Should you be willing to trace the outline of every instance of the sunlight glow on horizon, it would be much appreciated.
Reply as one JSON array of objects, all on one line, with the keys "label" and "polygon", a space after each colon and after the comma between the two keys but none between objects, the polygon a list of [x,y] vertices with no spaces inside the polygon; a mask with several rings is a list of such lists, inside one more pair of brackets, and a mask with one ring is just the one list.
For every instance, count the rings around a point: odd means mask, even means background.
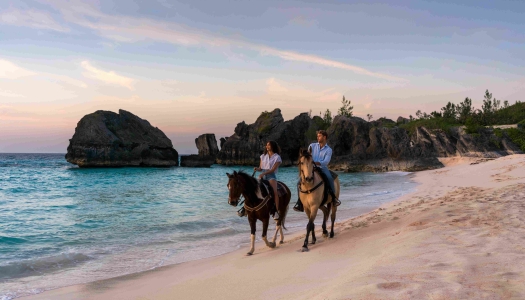
[{"label": "sunlight glow on horizon", "polygon": [[196,153],[194,139],[202,133],[215,133],[217,139],[232,135],[238,122],[253,123],[261,112],[280,108],[286,121],[311,110],[315,116],[329,108],[335,116],[343,95],[353,103],[355,115],[366,119],[366,114],[394,119],[414,115],[416,110],[428,112],[438,110],[448,102],[459,103],[466,97],[472,98],[476,108],[480,108],[484,91],[488,89],[500,100],[524,100],[525,27],[517,13],[525,4],[503,1],[498,4],[482,1],[475,6],[419,1],[392,5],[386,2],[363,3],[313,2],[300,5],[285,1],[246,4],[221,1],[211,4],[199,1],[189,5],[175,1],[136,1],[132,4],[119,0],[101,2],[25,0],[8,2],[0,11],[0,152],[55,152],[64,153],[78,121],[85,115],[98,110],[127,110],[162,130],[172,141],[179,153],[187,154]]}]

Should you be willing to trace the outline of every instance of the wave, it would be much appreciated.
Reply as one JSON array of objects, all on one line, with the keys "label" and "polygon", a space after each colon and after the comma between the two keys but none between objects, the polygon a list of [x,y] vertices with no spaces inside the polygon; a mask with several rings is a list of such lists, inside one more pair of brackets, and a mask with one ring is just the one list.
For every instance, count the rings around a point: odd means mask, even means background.
[{"label": "wave", "polygon": [[46,274],[52,272],[72,267],[92,259],[92,258],[81,253],[62,253],[57,255],[46,257],[13,262],[11,262],[5,265],[0,265],[0,281],[9,279],[26,277]]},{"label": "wave", "polygon": [[22,238],[8,237],[4,236],[0,236],[0,245],[4,244],[11,245],[26,243],[27,241],[27,240]]}]

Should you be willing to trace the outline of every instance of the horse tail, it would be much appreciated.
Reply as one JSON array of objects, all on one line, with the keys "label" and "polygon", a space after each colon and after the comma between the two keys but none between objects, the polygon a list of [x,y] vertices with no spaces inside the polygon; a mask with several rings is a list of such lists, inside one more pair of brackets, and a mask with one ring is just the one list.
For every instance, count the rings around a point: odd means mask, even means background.
[{"label": "horse tail", "polygon": [[281,218],[281,225],[284,230],[288,230],[287,229],[285,226],[285,222],[286,218],[289,208],[289,204],[287,205],[282,217]]}]

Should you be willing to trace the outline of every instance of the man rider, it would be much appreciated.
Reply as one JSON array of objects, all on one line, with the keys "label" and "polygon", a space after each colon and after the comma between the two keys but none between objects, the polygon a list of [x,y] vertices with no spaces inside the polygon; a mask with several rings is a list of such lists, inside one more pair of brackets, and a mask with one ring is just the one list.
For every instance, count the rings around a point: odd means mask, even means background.
[{"label": "man rider", "polygon": [[[334,206],[338,206],[342,203],[335,197],[335,192],[334,181],[330,172],[328,165],[331,159],[332,154],[332,150],[327,144],[327,132],[324,130],[318,130],[317,133],[317,143],[310,144],[309,149],[312,155],[313,160],[315,165],[319,166],[322,172],[328,180],[329,186],[329,192],[333,200]],[[300,193],[300,178],[297,186],[298,196],[299,199],[293,208],[296,211],[303,212],[304,210],[303,205],[299,197]]]}]

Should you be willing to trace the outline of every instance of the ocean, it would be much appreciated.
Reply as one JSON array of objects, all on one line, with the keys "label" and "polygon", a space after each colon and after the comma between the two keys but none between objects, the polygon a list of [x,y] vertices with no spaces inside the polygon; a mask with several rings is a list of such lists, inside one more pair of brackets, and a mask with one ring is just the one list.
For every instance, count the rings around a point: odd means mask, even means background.
[{"label": "ocean", "polygon": [[[81,169],[65,161],[64,154],[0,154],[0,300],[8,300],[61,287],[139,272],[163,266],[224,254],[243,247],[248,249],[250,231],[247,219],[238,217],[236,208],[228,205],[227,173],[242,169],[251,175],[253,167],[213,166],[209,168],[111,168]],[[405,171],[385,173],[340,173],[342,205],[338,209],[337,221],[343,221],[375,208],[414,190],[416,186]],[[293,193],[286,225],[289,233],[304,231],[307,221],[305,214],[293,211],[292,207],[298,197],[295,188],[298,173],[296,167],[281,167],[277,178],[288,185]],[[256,247],[261,246],[262,223],[258,222]],[[275,223],[271,222],[268,236],[273,236]],[[319,212],[316,224],[321,225]]]}]

